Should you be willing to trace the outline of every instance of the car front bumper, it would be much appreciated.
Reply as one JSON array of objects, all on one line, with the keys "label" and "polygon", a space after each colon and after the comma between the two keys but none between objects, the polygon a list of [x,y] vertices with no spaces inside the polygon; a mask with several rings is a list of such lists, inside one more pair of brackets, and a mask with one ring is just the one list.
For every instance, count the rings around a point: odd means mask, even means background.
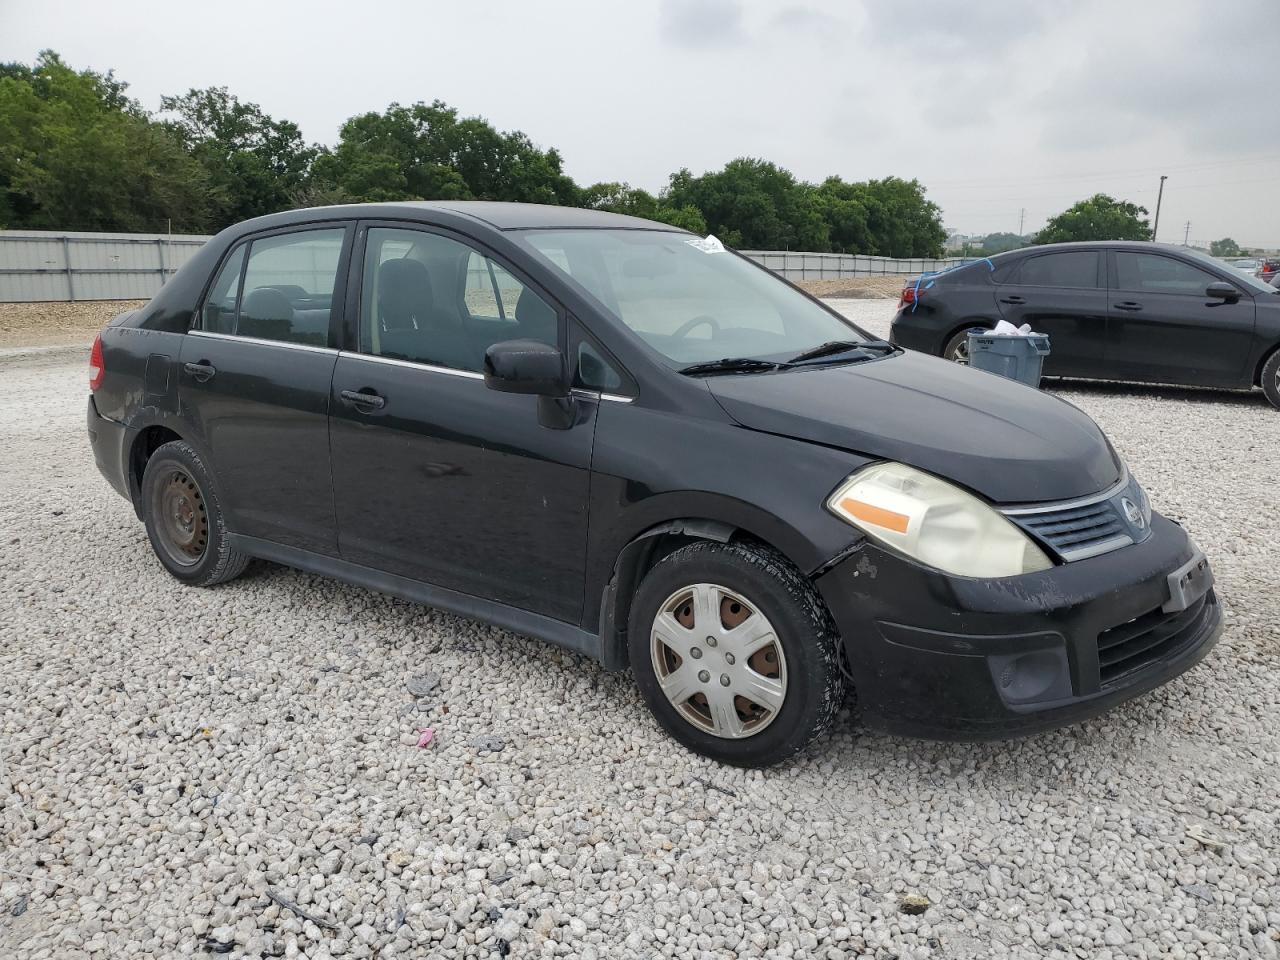
[{"label": "car front bumper", "polygon": [[[956,578],[915,564],[866,541],[817,578],[818,586],[841,632],[862,715],[868,726],[890,732],[936,739],[982,740],[1021,736],[1086,719],[1154,688],[1184,672],[1209,653],[1221,630],[1222,616],[1208,566],[1180,525],[1154,514],[1151,536],[1141,543],[1041,572],[1003,579]],[[1187,591],[1171,586],[1171,574],[1185,568],[1195,572],[1200,585]]]}]

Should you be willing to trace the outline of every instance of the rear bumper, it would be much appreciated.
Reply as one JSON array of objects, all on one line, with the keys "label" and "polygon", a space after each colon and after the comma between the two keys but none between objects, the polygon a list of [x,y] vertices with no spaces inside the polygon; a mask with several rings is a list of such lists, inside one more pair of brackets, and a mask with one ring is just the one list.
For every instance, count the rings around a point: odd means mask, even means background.
[{"label": "rear bumper", "polygon": [[95,462],[101,474],[120,495],[129,498],[126,467],[127,462],[126,447],[126,428],[121,424],[101,416],[98,411],[94,398],[90,394],[87,407],[87,425],[89,439]]},{"label": "rear bumper", "polygon": [[914,311],[910,306],[903,308],[901,306],[891,322],[889,338],[890,342],[904,348],[937,356],[941,354],[945,345],[940,342],[939,321],[932,308],[921,304]]},{"label": "rear bumper", "polygon": [[1000,580],[977,580],[952,577],[912,564],[869,543],[818,579],[819,587],[841,631],[865,722],[873,728],[925,738],[975,740],[1021,736],[1087,719],[1165,683],[1200,661],[1216,642],[1222,623],[1221,606],[1212,590],[1181,611],[1161,611],[1170,600],[1169,575],[1198,553],[1182,528],[1155,515],[1151,537],[1141,543],[1039,573]]}]

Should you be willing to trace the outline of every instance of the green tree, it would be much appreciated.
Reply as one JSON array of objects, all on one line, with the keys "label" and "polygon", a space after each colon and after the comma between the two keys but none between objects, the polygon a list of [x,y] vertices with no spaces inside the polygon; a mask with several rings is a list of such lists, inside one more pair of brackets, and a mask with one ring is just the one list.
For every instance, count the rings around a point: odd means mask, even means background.
[{"label": "green tree", "polygon": [[1224,238],[1220,240],[1211,241],[1209,249],[1210,254],[1215,257],[1233,257],[1240,256],[1242,251],[1238,244],[1231,238]]},{"label": "green tree", "polygon": [[662,196],[665,203],[676,208],[691,207],[701,212],[709,230],[727,245],[747,249],[828,250],[830,242],[827,222],[823,219],[814,187],[798,182],[790,172],[766,161],[750,158],[741,158],[728,163],[722,170],[695,176],[685,168],[671,176],[669,186]]},{"label": "green tree", "polygon": [[983,254],[990,255],[1020,248],[1029,245],[1026,237],[1010,232],[998,232],[987,235],[983,240],[982,249]]},{"label": "green tree", "polygon": [[290,121],[278,121],[265,114],[257,104],[242,102],[224,87],[191,90],[180,96],[162,97],[161,109],[174,115],[169,125],[189,152],[206,171],[215,226],[220,227],[290,207],[295,196],[304,186],[317,149],[306,144],[297,126]]},{"label": "green tree", "polygon": [[624,183],[608,182],[595,184],[582,190],[579,199],[580,206],[662,222],[700,234],[707,233],[707,223],[700,210],[691,205],[677,207],[643,190]]},{"label": "green tree", "polygon": [[1037,244],[1073,241],[1125,240],[1151,240],[1151,231],[1146,208],[1099,193],[1090,198],[1079,202],[1051,219],[1035,238]]},{"label": "green tree", "polygon": [[828,224],[833,248],[839,251],[891,257],[935,257],[941,255],[946,236],[939,207],[925,197],[925,188],[917,181],[891,177],[863,182],[847,182],[838,177],[830,177],[817,189]]},{"label": "green tree", "polygon": [[316,186],[339,191],[354,201],[383,201],[409,199],[483,199],[575,205],[580,195],[576,184],[562,171],[562,159],[555,149],[541,150],[523,132],[501,132],[479,117],[458,119],[458,111],[439,101],[409,105],[392,104],[384,113],[369,112],[352,118],[343,125],[337,146],[317,157],[312,170]]},{"label": "green tree", "polygon": [[101,231],[160,231],[171,221],[174,230],[198,232],[208,228],[207,186],[203,170],[169,128],[152,120],[126,93],[127,86],[108,74],[71,70],[53,51],[43,51],[34,68],[9,63],[0,68],[0,225],[20,228]]}]

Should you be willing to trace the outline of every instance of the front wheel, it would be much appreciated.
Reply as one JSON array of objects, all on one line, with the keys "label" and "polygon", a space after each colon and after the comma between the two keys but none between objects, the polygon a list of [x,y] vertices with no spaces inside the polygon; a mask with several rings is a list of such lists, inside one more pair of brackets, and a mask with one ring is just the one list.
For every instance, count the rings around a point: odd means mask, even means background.
[{"label": "front wheel", "polygon": [[987,328],[976,325],[960,331],[951,337],[943,350],[943,358],[967,366],[970,362],[968,338],[971,332],[985,332]]},{"label": "front wheel", "polygon": [[630,660],[639,687],[652,712],[669,734],[694,752],[745,768],[769,766],[794,755],[829,728],[846,695],[838,633],[813,585],[773,550],[747,545],[700,542],[681,548],[660,561],[645,577],[633,603],[628,631]]}]

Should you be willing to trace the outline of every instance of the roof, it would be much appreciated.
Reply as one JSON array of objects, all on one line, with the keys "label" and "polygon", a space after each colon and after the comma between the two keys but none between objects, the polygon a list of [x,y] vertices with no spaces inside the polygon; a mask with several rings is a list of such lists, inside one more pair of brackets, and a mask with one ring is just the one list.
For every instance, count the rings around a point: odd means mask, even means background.
[{"label": "roof", "polygon": [[655,221],[597,210],[554,205],[488,201],[401,201],[384,203],[354,204],[300,209],[273,214],[235,225],[237,232],[251,222],[254,229],[286,225],[328,218],[409,219],[432,223],[446,223],[462,218],[500,230],[545,229],[608,229],[656,230],[686,232],[677,227]]}]

